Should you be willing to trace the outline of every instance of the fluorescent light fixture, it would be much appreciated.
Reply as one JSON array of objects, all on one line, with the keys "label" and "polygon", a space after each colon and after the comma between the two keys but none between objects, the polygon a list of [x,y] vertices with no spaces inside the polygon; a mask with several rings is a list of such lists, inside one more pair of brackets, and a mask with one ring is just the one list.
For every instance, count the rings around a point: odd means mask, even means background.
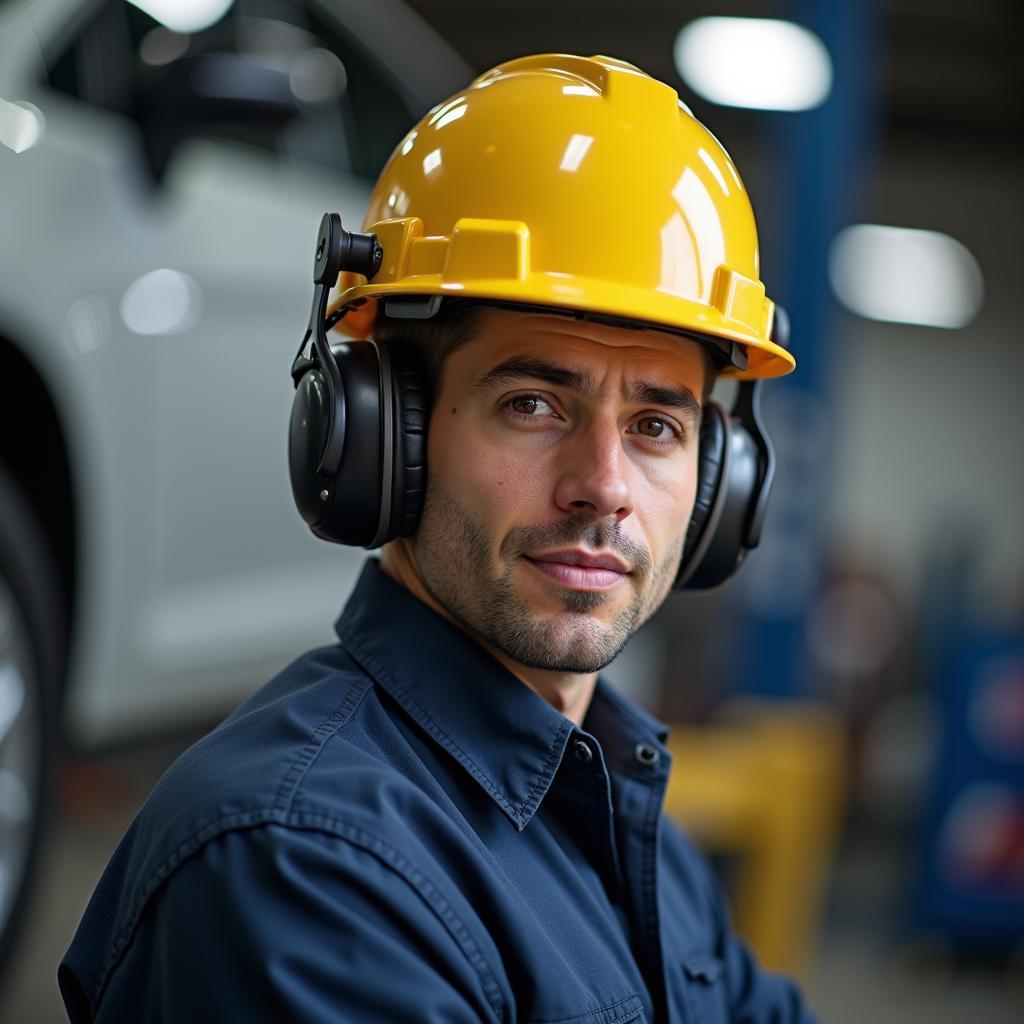
[{"label": "fluorescent light fixture", "polygon": [[819,38],[807,29],[792,22],[774,19],[727,17],[702,17],[685,26],[677,35],[674,46],[674,60],[678,72],[692,89],[706,99],[722,105],[758,109],[792,111],[811,109],[823,103],[832,88],[832,63],[828,50]]},{"label": "fluorescent light fixture", "polygon": [[16,153],[21,153],[33,147],[41,138],[45,129],[45,120],[40,110],[32,104],[25,101],[17,101],[13,102],[0,98],[0,143]]},{"label": "fluorescent light fixture", "polygon": [[198,322],[202,311],[202,294],[197,282],[188,275],[169,269],[158,269],[139,277],[126,289],[120,304],[121,316],[128,328],[140,335],[167,335],[183,332]]},{"label": "fluorescent light fixture", "polygon": [[594,140],[593,136],[578,134],[574,134],[570,139],[560,165],[561,170],[574,172],[578,170],[580,164]]},{"label": "fluorescent light fixture", "polygon": [[235,0],[129,0],[132,4],[169,29],[178,33],[193,33],[201,31],[211,26],[221,19],[233,4]]},{"label": "fluorescent light fixture", "polygon": [[947,328],[963,327],[972,320],[981,306],[984,290],[982,273],[974,257],[960,242],[941,232],[870,224],[849,226],[839,232],[830,246],[828,268],[831,285],[840,302],[853,312],[869,319]]}]

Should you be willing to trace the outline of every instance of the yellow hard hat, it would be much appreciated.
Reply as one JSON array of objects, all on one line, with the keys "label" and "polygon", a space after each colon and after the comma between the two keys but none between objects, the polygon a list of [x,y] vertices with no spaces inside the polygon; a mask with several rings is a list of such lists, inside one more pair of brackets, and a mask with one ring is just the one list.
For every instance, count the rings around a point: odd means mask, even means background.
[{"label": "yellow hard hat", "polygon": [[724,341],[737,355],[722,374],[749,379],[779,376],[795,368],[794,357],[770,339],[775,308],[760,280],[757,232],[748,196],[731,159],[711,133],[696,120],[671,87],[615,58],[544,54],[504,62],[476,79],[464,90],[431,111],[396,147],[373,190],[363,229],[376,234],[385,255],[373,279],[347,271],[340,273],[328,313],[346,312],[340,329],[354,338],[370,334],[379,299],[422,297],[424,309],[437,308],[430,296],[485,300],[564,310]]}]

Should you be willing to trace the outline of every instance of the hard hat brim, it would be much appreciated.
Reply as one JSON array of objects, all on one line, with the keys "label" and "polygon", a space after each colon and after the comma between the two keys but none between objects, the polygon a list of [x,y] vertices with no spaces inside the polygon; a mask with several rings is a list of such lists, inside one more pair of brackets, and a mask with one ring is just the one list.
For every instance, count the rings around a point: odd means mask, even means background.
[{"label": "hard hat brim", "polygon": [[378,301],[389,296],[439,296],[463,299],[476,299],[544,307],[604,315],[627,321],[638,329],[648,329],[734,341],[743,345],[749,359],[746,369],[726,365],[719,374],[733,379],[768,379],[788,374],[796,367],[793,355],[769,339],[753,333],[748,326],[723,315],[718,309],[682,297],[619,283],[576,276],[530,273],[526,280],[476,279],[466,282],[447,282],[438,275],[424,275],[420,281],[406,277],[401,282],[357,285],[338,294],[327,310],[331,316],[348,307],[349,311],[337,328],[349,337],[365,337],[371,333]]}]

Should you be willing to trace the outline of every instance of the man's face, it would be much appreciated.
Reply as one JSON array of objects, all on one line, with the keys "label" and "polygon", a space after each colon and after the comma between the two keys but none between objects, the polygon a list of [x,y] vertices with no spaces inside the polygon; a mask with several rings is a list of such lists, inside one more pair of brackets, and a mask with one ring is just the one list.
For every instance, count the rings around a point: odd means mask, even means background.
[{"label": "man's face", "polygon": [[563,672],[590,673],[606,665],[665,598],[676,574],[696,490],[699,421],[705,362],[697,344],[662,333],[604,326],[559,316],[487,309],[474,338],[448,358],[429,426],[427,495],[413,550],[428,591],[451,615],[487,643],[522,665]]}]

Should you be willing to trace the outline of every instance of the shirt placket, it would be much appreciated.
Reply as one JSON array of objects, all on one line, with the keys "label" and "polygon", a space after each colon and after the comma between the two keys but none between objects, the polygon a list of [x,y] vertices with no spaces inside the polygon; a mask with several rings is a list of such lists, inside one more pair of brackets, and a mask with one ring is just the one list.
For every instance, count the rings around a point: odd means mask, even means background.
[{"label": "shirt placket", "polygon": [[622,905],[624,882],[616,845],[609,773],[600,746],[594,738],[582,733],[576,733],[570,739],[566,753],[567,763],[562,764],[558,786],[551,794],[561,807],[564,821],[571,826],[582,849],[586,851],[599,874],[609,899],[614,904]]},{"label": "shirt placket", "polygon": [[668,765],[649,761],[652,747],[637,748],[637,760],[644,774],[639,777],[627,772],[614,772],[612,779],[612,800],[617,826],[619,857],[625,885],[624,900],[633,933],[634,952],[654,1006],[655,1020],[669,1024],[681,1024],[675,1010],[668,1007],[658,904],[658,854],[662,802],[668,778]]}]

